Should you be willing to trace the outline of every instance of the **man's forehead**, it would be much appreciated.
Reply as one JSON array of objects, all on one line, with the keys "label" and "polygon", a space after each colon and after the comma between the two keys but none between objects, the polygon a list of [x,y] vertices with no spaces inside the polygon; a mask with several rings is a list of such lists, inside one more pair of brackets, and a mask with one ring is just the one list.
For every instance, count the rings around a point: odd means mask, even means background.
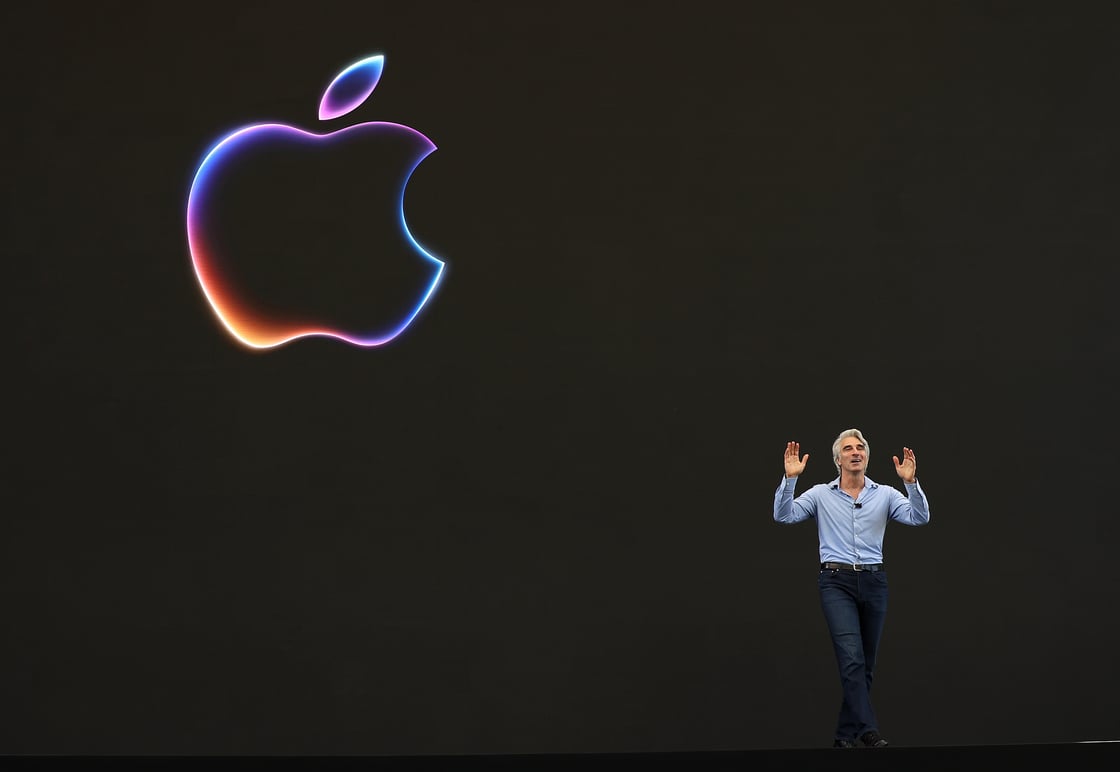
[{"label": "man's forehead", "polygon": [[864,443],[854,438],[848,438],[843,442],[842,448],[857,447],[862,448]]}]

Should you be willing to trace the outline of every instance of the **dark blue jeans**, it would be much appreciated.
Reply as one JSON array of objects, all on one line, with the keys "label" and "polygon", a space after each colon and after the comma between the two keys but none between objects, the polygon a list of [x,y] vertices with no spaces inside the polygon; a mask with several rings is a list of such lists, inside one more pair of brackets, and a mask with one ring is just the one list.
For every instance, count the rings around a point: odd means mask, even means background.
[{"label": "dark blue jeans", "polygon": [[888,604],[888,585],[885,571],[858,571],[835,569],[821,569],[818,584],[821,606],[831,635],[840,677],[842,700],[835,735],[837,739],[854,739],[866,732],[879,729],[870,695],[878,649]]}]

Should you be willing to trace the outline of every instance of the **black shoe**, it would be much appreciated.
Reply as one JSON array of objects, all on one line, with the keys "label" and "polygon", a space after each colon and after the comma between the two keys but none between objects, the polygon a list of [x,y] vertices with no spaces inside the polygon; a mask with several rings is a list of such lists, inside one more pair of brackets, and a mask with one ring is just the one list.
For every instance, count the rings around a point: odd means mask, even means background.
[{"label": "black shoe", "polygon": [[854,748],[858,746],[855,741],[851,739],[843,739],[835,739],[833,746],[835,748]]},{"label": "black shoe", "polygon": [[886,747],[890,744],[875,730],[871,730],[864,733],[860,738],[861,742],[867,747]]}]

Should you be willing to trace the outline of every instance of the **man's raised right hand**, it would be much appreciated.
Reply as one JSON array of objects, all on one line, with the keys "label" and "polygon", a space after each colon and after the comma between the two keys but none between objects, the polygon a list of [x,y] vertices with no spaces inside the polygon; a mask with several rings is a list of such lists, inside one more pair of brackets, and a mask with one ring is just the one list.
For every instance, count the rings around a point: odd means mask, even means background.
[{"label": "man's raised right hand", "polygon": [[784,458],[785,475],[787,478],[799,476],[804,471],[809,454],[799,457],[800,447],[798,442],[791,441],[787,443]]}]

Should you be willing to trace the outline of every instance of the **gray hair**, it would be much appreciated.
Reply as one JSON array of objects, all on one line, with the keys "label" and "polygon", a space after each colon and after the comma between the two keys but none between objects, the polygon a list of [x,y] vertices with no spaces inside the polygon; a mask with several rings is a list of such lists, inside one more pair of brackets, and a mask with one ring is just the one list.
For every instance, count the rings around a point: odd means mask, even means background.
[{"label": "gray hair", "polygon": [[870,452],[869,445],[860,430],[856,428],[852,428],[844,431],[839,434],[833,444],[832,449],[834,463],[839,473],[840,469],[839,457],[840,459],[840,451],[843,440],[849,437],[855,437],[863,444],[866,458],[869,458]]}]

